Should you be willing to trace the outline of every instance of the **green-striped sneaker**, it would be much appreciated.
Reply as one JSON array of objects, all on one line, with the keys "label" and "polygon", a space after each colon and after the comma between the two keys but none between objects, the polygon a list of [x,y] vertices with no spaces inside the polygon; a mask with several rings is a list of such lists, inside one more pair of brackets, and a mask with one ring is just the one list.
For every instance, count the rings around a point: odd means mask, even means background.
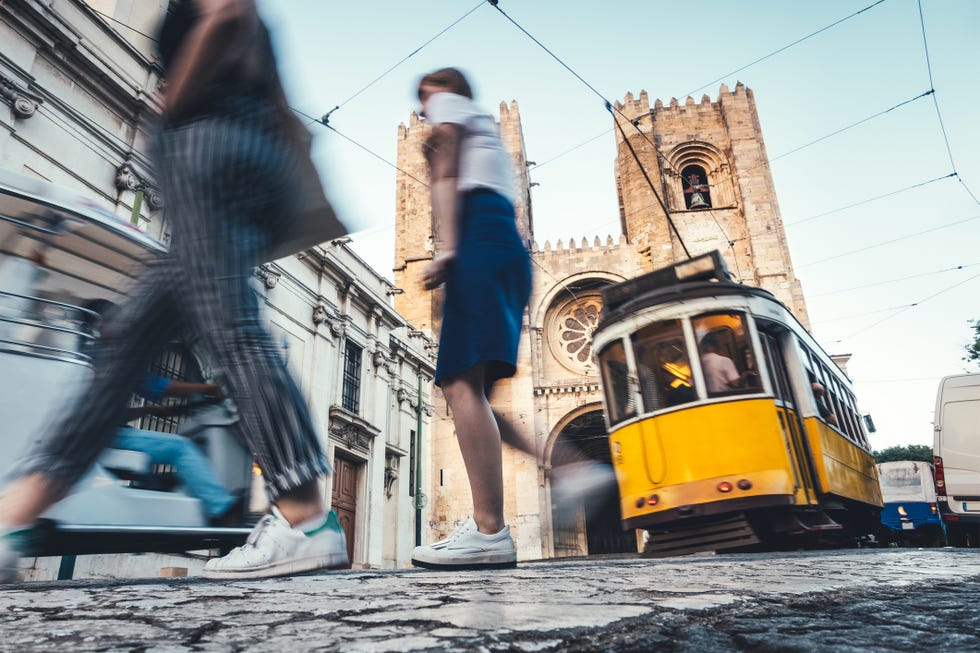
[{"label": "green-striped sneaker", "polygon": [[331,511],[326,515],[322,525],[306,532],[292,527],[274,506],[271,513],[263,517],[254,528],[245,544],[235,549],[224,557],[210,560],[205,566],[202,575],[211,579],[260,578],[291,575],[322,569],[344,568],[349,565],[345,536],[335,512]]}]

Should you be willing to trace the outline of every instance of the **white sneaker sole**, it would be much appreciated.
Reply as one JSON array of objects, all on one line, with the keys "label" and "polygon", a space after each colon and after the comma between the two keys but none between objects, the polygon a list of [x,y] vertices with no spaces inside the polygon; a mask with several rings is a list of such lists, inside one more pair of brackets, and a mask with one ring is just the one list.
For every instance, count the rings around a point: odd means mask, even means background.
[{"label": "white sneaker sole", "polygon": [[512,569],[517,567],[516,552],[507,553],[488,553],[465,556],[419,558],[413,557],[411,561],[413,566],[438,570],[469,570],[492,569]]},{"label": "white sneaker sole", "polygon": [[349,561],[346,552],[342,552],[297,559],[286,559],[260,566],[243,568],[223,568],[211,569],[205,568],[202,572],[202,577],[209,579],[242,579],[265,578],[293,575],[321,570],[344,568],[349,567]]}]

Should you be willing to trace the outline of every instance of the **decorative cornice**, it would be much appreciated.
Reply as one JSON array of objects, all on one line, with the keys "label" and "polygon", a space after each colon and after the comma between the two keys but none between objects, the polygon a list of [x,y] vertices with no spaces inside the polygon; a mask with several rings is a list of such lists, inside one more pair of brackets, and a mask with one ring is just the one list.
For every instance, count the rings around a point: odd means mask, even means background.
[{"label": "decorative cornice", "polygon": [[147,203],[152,210],[158,210],[163,207],[164,201],[162,194],[154,184],[134,171],[132,160],[128,158],[118,167],[115,179],[115,185],[118,191],[130,191],[134,192],[142,190]]},{"label": "decorative cornice", "polygon": [[266,288],[270,290],[276,286],[281,278],[281,274],[275,271],[273,271],[268,263],[263,263],[255,268],[255,275],[262,280]]},{"label": "decorative cornice", "polygon": [[329,431],[330,437],[347,445],[349,449],[365,452],[370,451],[372,441],[380,434],[380,430],[356,415],[337,405],[330,407],[329,414]]},{"label": "decorative cornice", "polygon": [[15,116],[22,119],[27,119],[34,115],[38,106],[44,100],[39,96],[18,87],[13,80],[4,75],[0,74],[0,95],[11,107]]}]

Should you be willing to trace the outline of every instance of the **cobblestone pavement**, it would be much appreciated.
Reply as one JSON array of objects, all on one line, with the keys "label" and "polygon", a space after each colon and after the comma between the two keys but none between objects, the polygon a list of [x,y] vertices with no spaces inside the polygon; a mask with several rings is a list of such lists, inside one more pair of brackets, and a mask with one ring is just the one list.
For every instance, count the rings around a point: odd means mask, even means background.
[{"label": "cobblestone pavement", "polygon": [[529,563],[507,572],[351,571],[266,581],[214,582],[192,579],[112,582],[78,581],[11,585],[0,588],[0,651],[133,651],[159,653],[185,651],[431,651],[454,650],[511,651],[715,651],[738,650],[793,651],[980,651],[980,552],[961,549],[887,549],[879,550],[703,556],[657,560],[615,558]]}]

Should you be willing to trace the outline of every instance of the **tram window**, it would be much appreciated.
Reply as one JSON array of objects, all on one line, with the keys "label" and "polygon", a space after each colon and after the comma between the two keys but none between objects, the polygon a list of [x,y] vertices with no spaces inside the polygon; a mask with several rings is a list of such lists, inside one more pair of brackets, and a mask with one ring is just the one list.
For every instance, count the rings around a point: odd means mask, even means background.
[{"label": "tram window", "polygon": [[760,378],[756,368],[756,360],[743,316],[738,313],[717,313],[698,317],[693,320],[694,328],[699,344],[699,353],[702,370],[709,397],[723,396],[756,392],[761,390]]},{"label": "tram window", "polygon": [[648,412],[695,401],[697,396],[693,386],[691,367],[680,320],[666,320],[649,325],[633,334],[632,339],[644,409]]},{"label": "tram window", "polygon": [[607,408],[609,415],[609,424],[615,424],[636,415],[635,398],[629,380],[629,372],[626,360],[625,349],[622,341],[615,341],[604,348],[599,356]]}]

